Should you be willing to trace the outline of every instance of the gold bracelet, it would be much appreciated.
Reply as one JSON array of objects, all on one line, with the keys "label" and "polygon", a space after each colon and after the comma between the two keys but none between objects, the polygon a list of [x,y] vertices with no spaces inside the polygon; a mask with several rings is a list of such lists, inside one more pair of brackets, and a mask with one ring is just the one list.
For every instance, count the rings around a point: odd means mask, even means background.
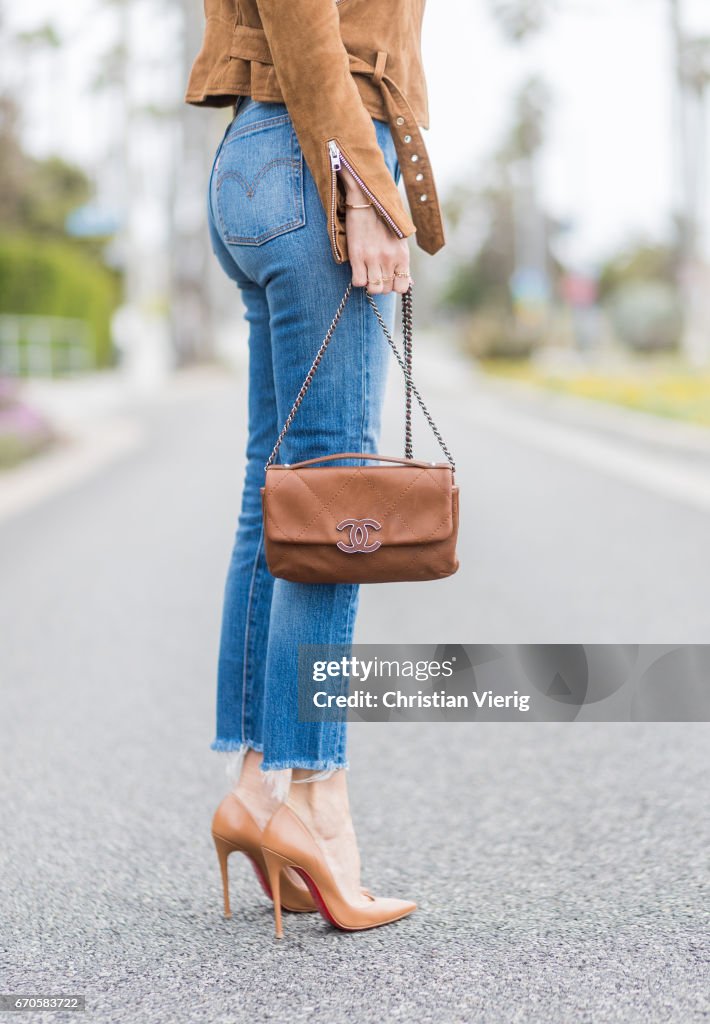
[{"label": "gold bracelet", "polygon": [[351,204],[346,201],[345,204],[346,208],[357,209],[362,209],[367,208],[372,206],[373,204],[369,202],[364,204]]}]

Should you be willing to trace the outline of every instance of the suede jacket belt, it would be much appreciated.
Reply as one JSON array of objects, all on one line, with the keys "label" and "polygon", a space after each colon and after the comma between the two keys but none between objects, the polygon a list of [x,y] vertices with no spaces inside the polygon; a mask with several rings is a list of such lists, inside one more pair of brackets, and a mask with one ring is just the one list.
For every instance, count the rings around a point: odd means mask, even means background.
[{"label": "suede jacket belt", "polygon": [[[382,111],[391,128],[418,245],[428,253],[436,253],[445,243],[445,239],[440,206],[428,153],[415,114],[402,91],[386,71],[387,51],[378,51],[374,65],[352,54],[348,54],[350,72],[354,75],[370,76],[372,83],[380,89]],[[230,57],[272,66],[273,60],[264,29],[239,24],[234,28],[229,51]],[[344,212],[335,190],[334,177],[331,173],[331,192],[327,200],[321,185],[324,176],[312,167],[328,216],[334,258],[341,263],[344,258]],[[329,139],[323,139],[323,147],[328,146],[332,169],[340,165],[335,162],[341,159],[355,175],[363,189],[396,233],[402,237],[408,235],[407,225],[400,226],[398,217],[379,200],[376,192],[368,187],[368,180]]]}]

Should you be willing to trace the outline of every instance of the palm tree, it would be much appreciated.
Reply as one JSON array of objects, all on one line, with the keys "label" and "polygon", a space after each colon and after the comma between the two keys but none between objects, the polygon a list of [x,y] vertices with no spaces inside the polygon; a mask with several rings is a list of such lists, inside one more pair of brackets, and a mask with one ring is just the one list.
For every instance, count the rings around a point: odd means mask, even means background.
[{"label": "palm tree", "polygon": [[[539,155],[543,145],[545,113],[549,102],[549,90],[541,76],[533,76],[522,84],[516,97],[514,125],[502,155],[511,173],[515,254],[515,266],[510,283],[516,306],[521,303],[527,307],[527,321],[534,325],[533,334],[544,330],[549,296],[547,221],[539,197]],[[556,5],[556,0],[489,0],[492,14],[509,40],[515,44],[523,44],[535,33],[541,30]]]},{"label": "palm tree", "polygon": [[186,82],[194,55],[198,52],[203,30],[202,6],[191,0],[178,0],[181,16],[180,50],[177,65],[180,70],[180,95],[175,115],[176,147],[170,194],[170,312],[172,340],[179,362],[208,358],[214,354],[214,319],[210,285],[215,270],[204,220],[204,204],[202,197],[207,156],[211,147],[214,123],[204,110],[198,110],[182,102],[182,86]]},{"label": "palm tree", "polygon": [[[120,168],[124,227],[121,240],[125,304],[136,321],[143,315],[157,329],[157,307],[161,307],[173,354],[178,365],[211,357],[213,350],[209,271],[210,252],[201,202],[190,203],[190,196],[201,196],[211,127],[204,114],[187,107],[182,96],[190,61],[198,49],[202,26],[201,6],[192,0],[181,0],[177,3],[154,0],[154,17],[168,19],[177,31],[165,33],[154,57],[172,78],[171,93],[164,102],[144,101],[131,95],[131,82],[142,58],[134,53],[131,25],[136,0],[102,0],[115,11],[116,35],[111,51],[102,58],[102,70],[94,84],[96,89],[111,89],[118,98],[121,124],[110,163]],[[146,193],[148,179],[141,143],[148,125],[162,136],[164,157],[160,170],[165,186],[160,196]],[[141,232],[137,217],[140,201],[149,202],[165,227],[165,241],[147,246],[141,243]]]},{"label": "palm tree", "polygon": [[710,339],[708,335],[708,270],[704,259],[701,230],[707,203],[706,172],[707,124],[707,93],[710,82],[710,40],[706,37],[691,37],[683,30],[681,0],[669,0],[669,12],[674,54],[674,100],[673,151],[678,154],[677,172],[679,185],[678,242],[680,257],[679,283],[686,311],[686,327],[683,340],[683,347],[688,360],[697,365],[710,362]]}]

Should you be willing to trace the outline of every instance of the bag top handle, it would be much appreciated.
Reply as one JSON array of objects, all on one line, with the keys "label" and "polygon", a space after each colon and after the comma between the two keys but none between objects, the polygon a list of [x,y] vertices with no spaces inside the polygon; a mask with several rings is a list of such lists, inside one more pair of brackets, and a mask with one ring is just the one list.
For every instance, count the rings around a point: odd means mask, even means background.
[{"label": "bag top handle", "polygon": [[428,470],[432,469],[451,468],[449,464],[444,462],[430,462],[403,457],[389,456],[373,453],[351,452],[342,452],[323,455],[291,464],[272,464],[269,468],[274,470],[283,469],[298,469],[324,462],[345,459],[362,459],[390,463],[407,467],[414,467]]},{"label": "bag top handle", "polygon": [[[451,468],[455,472],[455,462],[424,402],[423,398],[414,384],[411,373],[412,341],[412,287],[411,282],[406,292],[402,294],[402,314],[404,358],[400,353],[371,294],[366,292],[366,297],[383,331],[404,375],[406,390],[405,417],[405,461],[413,462],[413,453],[411,426],[411,394],[415,397]],[[324,338],[267,461],[264,468],[268,469],[274,462],[280,447],[311,384],[316,371],[327,349],[353,288],[352,281],[348,285]]]}]

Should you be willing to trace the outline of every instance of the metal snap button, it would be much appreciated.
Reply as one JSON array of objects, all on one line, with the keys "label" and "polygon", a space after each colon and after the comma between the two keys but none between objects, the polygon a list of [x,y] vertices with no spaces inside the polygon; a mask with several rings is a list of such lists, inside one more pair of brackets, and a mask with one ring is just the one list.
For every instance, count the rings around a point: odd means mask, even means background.
[{"label": "metal snap button", "polygon": [[404,117],[400,116],[399,115],[396,119],[396,123],[397,125],[401,125],[405,123],[405,121]]},{"label": "metal snap button", "polygon": [[408,134],[407,133],[404,137],[404,142],[406,143],[410,143],[412,139],[412,136]]},{"label": "metal snap button", "polygon": [[419,196],[421,202],[425,202],[426,201],[428,197],[427,194],[423,194]]},{"label": "metal snap button", "polygon": [[417,154],[413,154],[411,157],[412,162],[416,162],[419,160],[419,156]]},{"label": "metal snap button", "polygon": [[424,178],[424,174],[420,172],[416,174],[415,179],[417,181],[422,181]]}]

